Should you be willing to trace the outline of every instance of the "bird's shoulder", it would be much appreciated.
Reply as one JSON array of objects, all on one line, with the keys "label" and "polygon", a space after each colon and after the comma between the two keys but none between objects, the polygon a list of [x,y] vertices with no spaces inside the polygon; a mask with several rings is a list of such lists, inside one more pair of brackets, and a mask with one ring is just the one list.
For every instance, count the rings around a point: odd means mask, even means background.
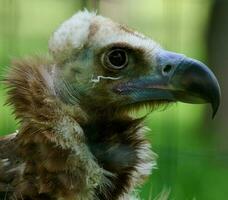
[{"label": "bird's shoulder", "polygon": [[23,160],[18,156],[16,139],[17,133],[16,133],[0,137],[0,199],[8,199],[11,194],[13,193],[14,189],[13,183],[14,181],[19,175],[23,167]]}]

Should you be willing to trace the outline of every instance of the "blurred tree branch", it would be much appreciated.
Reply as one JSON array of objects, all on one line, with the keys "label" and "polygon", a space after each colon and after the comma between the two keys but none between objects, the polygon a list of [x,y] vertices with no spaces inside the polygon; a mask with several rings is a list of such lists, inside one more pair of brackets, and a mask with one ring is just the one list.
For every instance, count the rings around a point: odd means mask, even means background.
[{"label": "blurred tree branch", "polygon": [[[220,153],[228,153],[228,144],[227,146],[228,136],[227,132],[228,128],[228,122],[227,118],[228,114],[228,104],[227,106],[228,98],[228,77],[227,79],[228,71],[228,0],[215,0],[212,8],[207,35],[207,44],[209,64],[211,66],[213,66],[213,70],[218,78],[221,87],[222,95],[222,99],[220,108],[216,117],[216,122],[214,125],[215,138],[217,139],[219,150],[220,148]],[[205,123],[209,126],[207,130],[211,130],[211,123]]]}]

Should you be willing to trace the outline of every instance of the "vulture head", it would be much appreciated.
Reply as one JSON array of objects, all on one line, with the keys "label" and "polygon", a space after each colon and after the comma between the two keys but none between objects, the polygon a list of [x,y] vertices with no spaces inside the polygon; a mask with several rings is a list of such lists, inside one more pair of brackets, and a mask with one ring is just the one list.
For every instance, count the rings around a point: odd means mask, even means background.
[{"label": "vulture head", "polygon": [[131,107],[132,108],[139,105],[148,103],[152,106],[156,104],[180,101],[190,103],[210,103],[212,107],[214,116],[218,108],[220,99],[220,92],[219,85],[214,75],[209,68],[199,61],[189,58],[184,55],[164,50],[155,42],[151,39],[137,32],[131,30],[126,27],[101,16],[86,12],[82,12],[77,14],[62,24],[53,35],[49,43],[50,52],[61,67],[59,68],[61,77],[68,87],[61,86],[61,84],[57,83],[59,92],[62,100],[71,103],[78,101],[84,109],[95,114],[113,114]]},{"label": "vulture head", "polygon": [[83,200],[124,200],[131,199],[131,194],[134,188],[144,182],[145,178],[149,176],[155,163],[155,157],[145,136],[145,128],[141,119],[135,119],[128,115],[129,109],[148,104],[152,107],[162,104],[179,101],[190,103],[211,103],[214,116],[218,108],[220,100],[220,90],[218,82],[209,68],[199,61],[189,58],[184,55],[166,51],[149,38],[124,26],[98,15],[85,11],[78,13],[61,25],[53,34],[49,42],[51,58],[33,58],[15,61],[5,81],[8,88],[8,101],[13,107],[16,117],[20,119],[20,127],[17,133],[0,139],[0,199],[21,199],[70,200],[74,199]]}]

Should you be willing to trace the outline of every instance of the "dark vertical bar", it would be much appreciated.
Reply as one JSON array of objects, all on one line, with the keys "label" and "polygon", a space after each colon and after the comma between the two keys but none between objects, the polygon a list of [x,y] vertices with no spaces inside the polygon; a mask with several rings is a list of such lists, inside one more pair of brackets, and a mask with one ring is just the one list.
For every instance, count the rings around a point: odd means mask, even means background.
[{"label": "dark vertical bar", "polygon": [[228,136],[227,132],[228,128],[228,122],[227,118],[228,114],[228,77],[227,79],[228,71],[228,1],[224,0],[214,1],[210,15],[207,33],[206,32],[207,40],[207,51],[209,66],[213,67],[213,70],[218,78],[220,85],[222,93],[222,98],[220,108],[215,120],[216,123],[211,122],[211,119],[207,116],[209,116],[208,111],[205,113],[204,124],[202,128],[204,136],[208,139],[208,133],[212,134],[211,140],[216,141],[216,147],[217,153],[214,154],[215,156],[220,155],[224,155],[223,159],[214,158],[220,162],[221,166],[228,166],[228,159],[225,159],[225,155],[228,155]]},{"label": "dark vertical bar", "polygon": [[82,9],[87,8],[88,4],[88,1],[86,0],[81,0],[80,3],[81,10]]},{"label": "dark vertical bar", "polygon": [[99,12],[100,2],[99,0],[80,0],[80,8],[82,9],[86,8],[87,9],[91,9],[95,11]]},{"label": "dark vertical bar", "polygon": [[99,4],[100,4],[99,0],[92,0],[92,3],[93,9],[97,11],[98,13],[99,11]]}]

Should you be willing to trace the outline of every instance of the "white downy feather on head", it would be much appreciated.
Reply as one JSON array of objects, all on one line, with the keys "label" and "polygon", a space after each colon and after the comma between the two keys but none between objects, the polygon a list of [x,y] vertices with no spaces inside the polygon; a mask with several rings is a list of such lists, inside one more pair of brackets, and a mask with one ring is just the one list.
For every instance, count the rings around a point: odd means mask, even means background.
[{"label": "white downy feather on head", "polygon": [[73,48],[80,48],[86,41],[88,37],[90,25],[93,19],[96,15],[96,13],[85,10],[77,13],[74,15],[69,19],[61,24],[59,28],[54,32],[50,40],[49,41],[49,49],[53,55],[57,54]]},{"label": "white downy feather on head", "polygon": [[94,46],[97,48],[101,48],[110,44],[115,43],[126,43],[134,47],[139,48],[144,48],[150,55],[152,50],[160,48],[154,41],[135,31],[130,30],[126,27],[114,22],[109,19],[96,14],[95,12],[89,12],[86,10],[77,13],[69,19],[62,23],[58,29],[54,33],[51,38],[49,42],[49,49],[52,55],[56,58],[60,58],[64,56],[67,56],[73,52],[81,49],[85,46]]}]

